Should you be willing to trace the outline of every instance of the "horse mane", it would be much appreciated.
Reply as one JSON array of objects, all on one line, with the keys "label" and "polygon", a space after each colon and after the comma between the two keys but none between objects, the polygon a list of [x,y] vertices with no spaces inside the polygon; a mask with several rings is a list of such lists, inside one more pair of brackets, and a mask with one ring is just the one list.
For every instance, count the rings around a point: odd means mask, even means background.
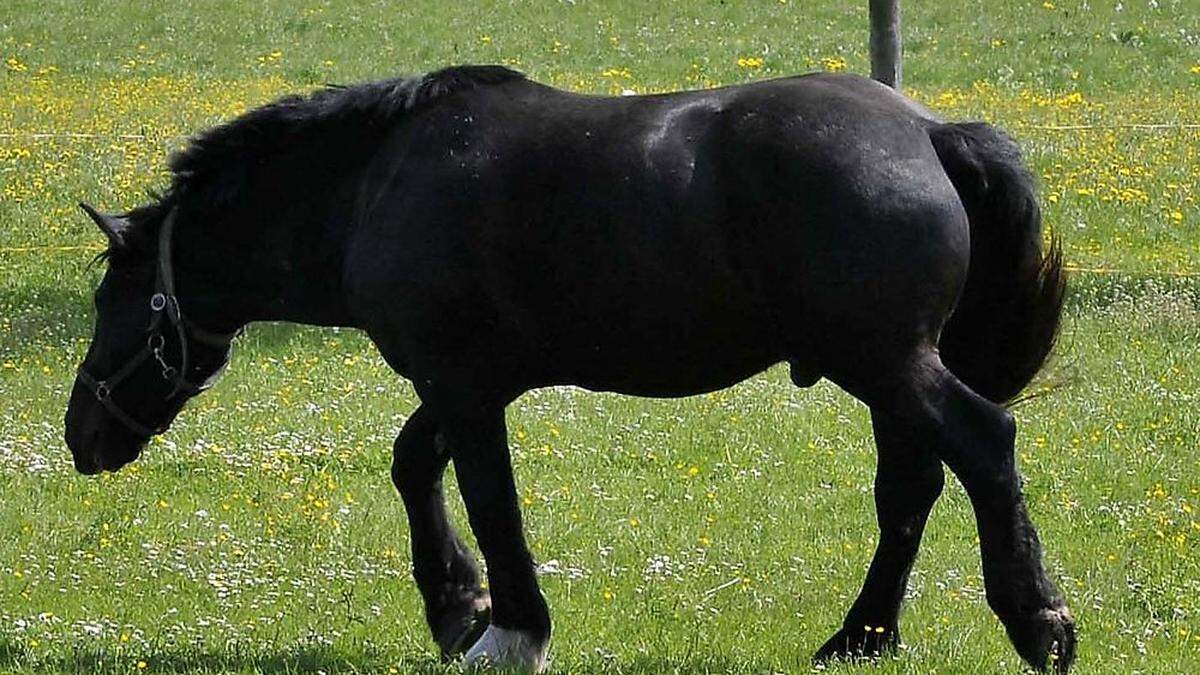
[{"label": "horse mane", "polygon": [[397,118],[448,95],[480,86],[522,79],[524,75],[507,67],[492,65],[465,65],[442,69],[422,75],[347,86],[328,85],[305,96],[291,95],[249,111],[230,121],[210,129],[191,139],[188,145],[170,158],[169,165],[173,175],[167,198],[186,193],[205,192],[209,205],[225,202],[236,193],[246,169],[260,164],[283,151],[341,125],[352,123],[358,129],[384,129]]},{"label": "horse mane", "polygon": [[524,79],[524,74],[500,65],[465,65],[445,68],[422,75],[351,85],[327,85],[305,96],[291,95],[254,109],[191,138],[186,147],[172,155],[168,162],[173,179],[164,193],[151,192],[149,202],[121,215],[129,221],[129,239],[142,245],[117,249],[111,246],[94,257],[92,263],[122,263],[139,258],[157,239],[157,231],[167,214],[187,195],[189,204],[202,208],[220,208],[238,195],[250,170],[286,150],[340,127],[382,131],[400,117],[451,94],[481,86]]}]

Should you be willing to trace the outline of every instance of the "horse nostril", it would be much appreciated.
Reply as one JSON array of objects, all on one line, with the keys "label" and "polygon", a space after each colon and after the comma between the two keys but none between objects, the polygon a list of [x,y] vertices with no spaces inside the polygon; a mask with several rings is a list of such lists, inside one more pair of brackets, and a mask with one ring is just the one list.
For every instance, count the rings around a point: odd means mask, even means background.
[{"label": "horse nostril", "polygon": [[100,472],[101,468],[99,460],[96,454],[86,450],[84,450],[74,455],[74,464],[77,471],[82,474],[87,475],[93,475]]}]

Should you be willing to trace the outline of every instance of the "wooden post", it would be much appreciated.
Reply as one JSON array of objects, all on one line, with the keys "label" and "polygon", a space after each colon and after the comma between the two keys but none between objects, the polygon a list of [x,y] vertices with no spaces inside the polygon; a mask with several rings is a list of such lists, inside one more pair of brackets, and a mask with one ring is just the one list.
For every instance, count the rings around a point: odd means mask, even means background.
[{"label": "wooden post", "polygon": [[900,26],[901,25],[899,0],[870,0],[870,13],[871,29],[870,38],[871,64],[871,77],[896,89],[900,89],[902,76],[901,37]]}]

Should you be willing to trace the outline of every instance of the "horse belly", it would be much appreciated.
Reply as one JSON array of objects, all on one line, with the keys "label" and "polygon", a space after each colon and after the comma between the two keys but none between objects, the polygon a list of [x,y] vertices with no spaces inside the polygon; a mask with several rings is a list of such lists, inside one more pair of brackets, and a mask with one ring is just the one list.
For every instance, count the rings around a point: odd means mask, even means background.
[{"label": "horse belly", "polygon": [[593,298],[593,302],[558,315],[565,321],[555,333],[554,366],[569,382],[586,388],[644,396],[669,397],[693,395],[727,387],[760,372],[782,358],[767,322],[752,298],[730,293],[731,280],[721,289],[700,285],[687,288],[668,288],[652,285],[624,285],[625,290],[605,298]]}]

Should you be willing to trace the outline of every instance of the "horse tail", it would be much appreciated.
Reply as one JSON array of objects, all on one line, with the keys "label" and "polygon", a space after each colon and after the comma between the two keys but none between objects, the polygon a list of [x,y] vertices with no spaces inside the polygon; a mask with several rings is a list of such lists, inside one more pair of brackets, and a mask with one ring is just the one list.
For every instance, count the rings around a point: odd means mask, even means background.
[{"label": "horse tail", "polygon": [[970,227],[970,258],[967,278],[956,308],[944,328],[939,343],[942,361],[961,381],[982,396],[996,403],[1011,403],[1042,368],[1056,341],[1066,288],[1060,241],[1052,234],[1048,250],[1043,251],[1041,214],[1036,198],[1033,178],[1023,163],[1018,145],[1005,133],[984,123],[941,124],[930,129],[931,142],[967,213]]}]

